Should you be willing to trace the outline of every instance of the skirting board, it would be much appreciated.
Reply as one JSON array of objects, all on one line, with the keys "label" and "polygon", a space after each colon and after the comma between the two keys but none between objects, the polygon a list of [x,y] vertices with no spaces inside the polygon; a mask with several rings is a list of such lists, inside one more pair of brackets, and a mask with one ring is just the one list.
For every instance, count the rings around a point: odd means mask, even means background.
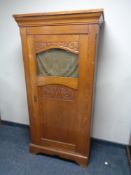
[{"label": "skirting board", "polygon": [[[105,140],[99,139],[92,137],[91,136],[91,140],[94,140],[96,144],[97,143],[102,143],[108,145],[112,145],[118,147],[122,147],[120,148],[124,147],[127,147],[128,145],[118,143]],[[17,123],[9,121],[2,120],[1,123],[1,124],[6,125],[17,127],[22,127],[29,128],[29,125]]]},{"label": "skirting board", "polygon": [[130,167],[131,165],[131,146],[129,146],[131,145],[127,146],[127,151],[129,163]]}]

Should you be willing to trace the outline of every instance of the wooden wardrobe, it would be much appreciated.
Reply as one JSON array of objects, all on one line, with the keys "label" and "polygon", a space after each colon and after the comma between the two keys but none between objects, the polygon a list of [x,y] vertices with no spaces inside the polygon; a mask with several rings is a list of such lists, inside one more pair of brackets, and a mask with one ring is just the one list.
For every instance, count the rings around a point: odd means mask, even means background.
[{"label": "wooden wardrobe", "polygon": [[22,14],[14,15],[14,17],[19,26],[21,35],[23,54],[25,75],[27,92],[30,123],[31,142],[30,147],[30,152],[35,153],[42,153],[50,155],[56,155],[63,158],[75,161],[81,165],[87,165],[89,155],[91,122],[93,98],[94,80],[96,57],[96,45],[100,27],[103,22],[103,10],[100,9],[96,10],[73,11],[61,12],[57,12],[26,14]]}]

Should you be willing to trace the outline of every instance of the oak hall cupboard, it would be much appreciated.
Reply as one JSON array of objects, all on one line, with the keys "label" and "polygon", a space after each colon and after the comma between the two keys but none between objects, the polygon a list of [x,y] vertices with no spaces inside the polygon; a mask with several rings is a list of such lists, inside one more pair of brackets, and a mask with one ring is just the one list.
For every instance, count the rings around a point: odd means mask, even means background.
[{"label": "oak hall cupboard", "polygon": [[30,124],[31,141],[30,146],[30,152],[35,153],[42,153],[50,155],[56,155],[63,158],[72,160],[83,166],[87,164],[89,158],[90,140],[91,119],[93,106],[93,95],[95,71],[96,59],[96,48],[99,32],[104,19],[103,11],[101,8],[96,10],[84,10],[78,11],[56,12],[13,15],[19,26],[20,30],[22,44],[24,65],[26,83]]}]

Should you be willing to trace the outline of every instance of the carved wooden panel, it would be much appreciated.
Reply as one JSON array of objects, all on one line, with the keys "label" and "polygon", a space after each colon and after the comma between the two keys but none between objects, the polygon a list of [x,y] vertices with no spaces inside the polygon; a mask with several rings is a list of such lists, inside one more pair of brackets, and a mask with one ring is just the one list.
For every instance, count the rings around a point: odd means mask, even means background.
[{"label": "carved wooden panel", "polygon": [[74,53],[78,53],[79,51],[79,43],[76,41],[65,41],[53,42],[49,42],[45,41],[47,42],[36,42],[35,45],[35,49],[37,54],[38,52],[46,50],[50,48],[61,48],[67,50],[68,50]]},{"label": "carved wooden panel", "polygon": [[42,97],[47,98],[58,100],[71,101],[76,99],[76,96],[77,90],[75,90],[71,88],[65,87],[67,86],[57,85],[45,85],[47,86],[40,87],[39,90],[40,95],[39,95],[42,99]]}]

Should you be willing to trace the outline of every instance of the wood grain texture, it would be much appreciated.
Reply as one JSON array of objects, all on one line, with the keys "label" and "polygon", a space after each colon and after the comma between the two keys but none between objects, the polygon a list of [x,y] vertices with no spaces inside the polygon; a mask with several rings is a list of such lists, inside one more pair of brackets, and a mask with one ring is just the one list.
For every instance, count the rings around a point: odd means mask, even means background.
[{"label": "wood grain texture", "polygon": [[[14,15],[15,19],[20,27],[22,43],[24,63],[29,112],[31,138],[30,151],[33,153],[42,153],[52,155],[56,155],[63,158],[73,160],[82,166],[86,166],[89,160],[90,140],[91,122],[92,118],[95,77],[96,53],[97,37],[99,33],[100,26],[104,19],[103,10],[99,9],[97,10],[89,10],[69,12],[46,13]],[[76,78],[55,76],[42,76],[37,74],[37,67],[36,54],[53,48],[59,48],[78,55],[78,77]]]},{"label": "wood grain texture", "polygon": [[53,34],[51,35],[55,34],[53,35],[58,34],[60,35],[65,34],[73,34],[88,33],[88,26],[86,25],[65,25],[61,26],[47,26],[35,27],[31,27],[27,29],[27,33],[31,35],[35,34],[39,35],[37,34],[41,35],[42,34],[46,35]]},{"label": "wood grain texture", "polygon": [[103,10],[102,8],[100,9],[95,9],[81,10],[66,11],[52,12],[39,13],[35,13],[21,14],[17,14],[13,15],[15,19],[16,18],[18,17],[20,18],[25,17],[25,18],[29,17],[33,17],[46,16],[52,16],[54,17],[60,15],[58,16],[65,15],[75,15],[79,14],[78,15],[82,14],[86,14],[93,15],[97,13],[99,13],[103,15]]},{"label": "wood grain texture", "polygon": [[83,167],[85,167],[87,164],[89,160],[87,156],[84,156],[80,154],[74,152],[70,152],[61,150],[48,147],[38,145],[32,144],[30,144],[30,152],[35,154],[40,153],[42,153],[47,154],[52,156],[56,156],[56,155],[61,158],[73,160],[74,161],[81,165]]},{"label": "wood grain texture", "polygon": [[58,48],[63,49],[70,52],[77,54],[79,53],[79,35],[74,35],[70,36],[70,34],[68,35],[60,35],[62,36],[56,35],[52,35],[52,37],[50,37],[47,35],[36,35],[34,36],[35,48],[36,53],[37,53],[48,50],[49,49],[54,48]]},{"label": "wood grain texture", "polygon": [[25,14],[13,15],[15,19],[19,26],[35,26],[50,25],[54,25],[73,24],[77,24],[100,23],[104,20],[103,9],[96,9],[92,10],[82,10],[74,11],[56,12],[41,13],[29,14]]},{"label": "wood grain texture", "polygon": [[59,84],[67,86],[74,89],[78,89],[78,80],[75,78],[68,77],[70,78],[62,77],[46,77],[41,76],[37,77],[37,85],[40,86],[52,84]]}]

